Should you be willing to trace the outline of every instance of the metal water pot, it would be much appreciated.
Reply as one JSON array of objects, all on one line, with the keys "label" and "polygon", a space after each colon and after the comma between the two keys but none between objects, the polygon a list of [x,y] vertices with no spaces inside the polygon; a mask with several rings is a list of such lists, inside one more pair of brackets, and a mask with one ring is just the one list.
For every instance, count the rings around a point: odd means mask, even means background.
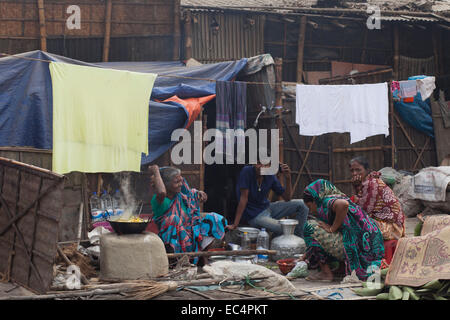
[{"label": "metal water pot", "polygon": [[304,240],[298,236],[294,235],[294,231],[298,221],[294,219],[282,219],[278,221],[281,224],[283,235],[277,237],[272,240],[271,245],[271,250],[276,250],[277,254],[270,256],[273,261],[281,260],[279,259],[293,258],[297,255],[304,253],[306,249],[306,245]]}]

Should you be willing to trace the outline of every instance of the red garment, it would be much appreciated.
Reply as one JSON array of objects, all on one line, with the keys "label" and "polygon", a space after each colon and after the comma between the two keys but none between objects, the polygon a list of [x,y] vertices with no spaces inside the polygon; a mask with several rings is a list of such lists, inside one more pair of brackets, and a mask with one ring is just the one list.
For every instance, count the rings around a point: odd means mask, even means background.
[{"label": "red garment", "polygon": [[390,264],[394,255],[398,241],[399,240],[386,240],[388,241],[384,241],[384,245],[385,251],[384,259],[386,260],[387,264]]},{"label": "red garment", "polygon": [[358,205],[371,217],[381,221],[394,223],[403,228],[405,218],[399,201],[396,197],[391,189],[379,178],[381,174],[378,172],[371,172],[368,176],[362,183],[361,189],[358,194]]}]

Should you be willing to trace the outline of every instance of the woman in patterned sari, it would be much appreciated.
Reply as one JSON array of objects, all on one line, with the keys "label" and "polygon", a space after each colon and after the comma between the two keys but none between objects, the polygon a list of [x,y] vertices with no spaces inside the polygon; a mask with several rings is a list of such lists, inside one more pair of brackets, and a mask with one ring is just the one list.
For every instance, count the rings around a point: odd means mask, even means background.
[{"label": "woman in patterned sari", "polygon": [[383,235],[383,240],[397,240],[405,236],[405,217],[399,201],[391,189],[380,178],[380,172],[369,172],[369,165],[367,160],[363,157],[356,157],[350,161],[350,169],[352,176],[352,183],[356,194],[352,197],[355,203],[359,205],[377,224]]},{"label": "woman in patterned sari", "polygon": [[[210,247],[218,242],[224,237],[227,221],[223,216],[216,213],[201,214],[199,204],[207,200],[207,196],[205,192],[189,188],[179,169],[171,167],[166,167],[159,169],[157,165],[153,165],[149,169],[152,174],[152,182],[155,192],[151,202],[153,213],[153,217],[159,228],[159,235],[165,245],[167,252],[179,253],[184,252],[196,252]],[[199,258],[195,258],[193,262],[197,263]]]},{"label": "woman in patterned sari", "polygon": [[319,179],[305,188],[303,200],[310,210],[310,219],[305,223],[304,232],[307,249],[303,259],[307,261],[310,268],[320,267],[320,273],[308,277],[307,280],[318,281],[332,281],[334,277],[329,264],[336,261],[344,262],[346,275],[350,275],[354,270],[359,279],[364,280],[379,268],[384,252],[382,235],[375,222],[371,220],[363,210],[327,180]]}]

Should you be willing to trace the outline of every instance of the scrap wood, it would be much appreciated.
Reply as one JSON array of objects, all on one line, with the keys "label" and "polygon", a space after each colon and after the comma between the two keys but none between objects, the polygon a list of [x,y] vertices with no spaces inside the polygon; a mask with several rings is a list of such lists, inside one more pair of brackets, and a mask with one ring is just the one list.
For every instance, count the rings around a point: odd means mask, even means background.
[{"label": "scrap wood", "polygon": [[205,294],[195,290],[188,288],[184,287],[183,290],[196,294],[200,296],[209,300],[215,299]]},{"label": "scrap wood", "polygon": [[[59,254],[67,264],[69,266],[73,264],[70,260],[64,253],[58,245],[57,246],[57,251]],[[80,269],[80,278],[82,283],[84,284],[88,284],[89,282],[81,270],[81,267]]]},{"label": "scrap wood", "polygon": [[[67,264],[73,264],[78,266],[80,269],[81,274],[82,274],[88,278],[92,277],[97,275],[95,269],[90,262],[90,258],[85,256],[77,250],[77,244],[72,244],[72,245],[61,247],[59,245],[57,246],[59,255],[62,259],[57,259],[56,262],[63,262]],[[66,256],[70,262],[70,263],[64,258]]]},{"label": "scrap wood", "polygon": [[194,252],[172,253],[168,253],[167,256],[169,259],[173,258],[177,258],[185,256],[192,257],[197,257],[220,256],[235,256],[252,255],[263,254],[268,255],[272,255],[277,254],[277,250],[265,250],[259,249],[257,250],[237,250],[215,251],[204,251]]},{"label": "scrap wood", "polygon": [[[53,293],[42,295],[25,296],[5,297],[0,297],[0,300],[44,300],[79,297],[88,297],[98,295],[118,294],[125,293],[129,299],[142,300],[148,300],[153,298],[170,290],[175,290],[176,286],[172,283],[168,282],[142,281],[137,282],[129,282],[118,284],[111,284],[107,286],[91,285],[91,289],[89,290],[66,291],[58,293]],[[86,288],[90,286],[85,286]]]}]

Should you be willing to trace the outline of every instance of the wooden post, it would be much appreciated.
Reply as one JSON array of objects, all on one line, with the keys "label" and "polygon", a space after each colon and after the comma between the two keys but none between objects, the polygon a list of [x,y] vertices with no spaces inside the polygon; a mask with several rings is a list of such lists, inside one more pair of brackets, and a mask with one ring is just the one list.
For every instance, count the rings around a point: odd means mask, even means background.
[{"label": "wooden post", "polygon": [[367,40],[368,36],[368,29],[366,28],[364,28],[364,33],[362,49],[361,60],[361,64],[364,64],[366,53]]},{"label": "wooden post", "polygon": [[185,11],[184,28],[184,37],[185,55],[185,59],[188,60],[192,58],[192,26],[191,24],[192,20],[191,13],[189,10]]},{"label": "wooden post", "polygon": [[441,63],[441,59],[442,57],[440,48],[441,49],[442,48],[441,43],[441,29],[433,26],[432,31],[432,35],[433,49],[435,65],[435,75],[439,76],[439,75],[443,74],[443,66]]},{"label": "wooden post", "polygon": [[[282,58],[275,58],[275,73],[276,87],[275,106],[282,106],[283,103],[282,98]],[[283,130],[282,113],[282,109],[277,109],[277,128],[279,131],[279,159],[280,163],[284,163],[283,137]]]},{"label": "wooden post", "polygon": [[174,37],[173,42],[174,40],[173,53],[173,60],[177,61],[180,60],[180,8],[180,0],[175,0],[174,3]]},{"label": "wooden post", "polygon": [[45,12],[44,4],[44,0],[39,0],[37,1],[38,5],[38,11],[39,21],[40,31],[41,49],[43,51],[47,51],[46,32]]},{"label": "wooden post", "polygon": [[393,35],[394,39],[393,38],[394,45],[394,80],[402,80],[400,79],[399,78],[400,74],[399,65],[400,54],[399,41],[399,27],[398,23],[393,25],[394,31]]},{"label": "wooden post", "polygon": [[[200,168],[200,172],[199,177],[200,181],[199,186],[201,191],[205,191],[205,182],[204,184],[205,176],[205,164],[203,160],[203,154],[205,147],[206,142],[202,140],[202,154]],[[207,121],[207,117],[206,113],[204,116],[203,111],[203,107],[200,113],[199,118],[199,119],[202,123],[202,134],[201,138],[203,138],[203,134],[207,129],[207,125],[206,127]],[[201,202],[200,207],[201,211],[203,211],[204,204],[202,203]]]},{"label": "wooden post", "polygon": [[307,18],[306,16],[302,16],[300,20],[299,33],[298,41],[297,64],[297,83],[301,83],[302,81],[303,73],[304,51],[305,37],[307,22]]},{"label": "wooden post", "polygon": [[395,126],[394,111],[395,113],[391,88],[392,84],[392,80],[389,84],[388,89],[389,109],[390,120],[391,132],[391,166],[392,168],[396,168],[396,158],[395,137]]},{"label": "wooden post", "polygon": [[108,62],[109,60],[110,36],[111,38],[111,25],[112,5],[112,0],[107,0],[106,4],[105,13],[105,34],[104,38],[103,55],[103,62]]}]

